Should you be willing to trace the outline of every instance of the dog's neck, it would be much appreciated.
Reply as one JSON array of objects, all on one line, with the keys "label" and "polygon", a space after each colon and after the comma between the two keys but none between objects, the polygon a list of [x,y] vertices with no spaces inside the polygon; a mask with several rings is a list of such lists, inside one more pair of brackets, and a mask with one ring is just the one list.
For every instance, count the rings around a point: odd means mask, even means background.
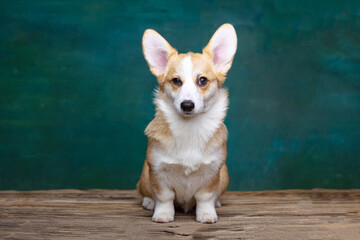
[{"label": "dog's neck", "polygon": [[191,117],[185,117],[178,113],[172,104],[167,102],[158,92],[155,98],[155,103],[157,107],[157,111],[161,111],[169,127],[173,137],[179,141],[188,141],[191,143],[198,145],[205,145],[210,139],[223,122],[225,117],[228,106],[228,92],[224,89],[220,89],[216,96],[216,100],[208,107],[206,112],[203,112]]}]

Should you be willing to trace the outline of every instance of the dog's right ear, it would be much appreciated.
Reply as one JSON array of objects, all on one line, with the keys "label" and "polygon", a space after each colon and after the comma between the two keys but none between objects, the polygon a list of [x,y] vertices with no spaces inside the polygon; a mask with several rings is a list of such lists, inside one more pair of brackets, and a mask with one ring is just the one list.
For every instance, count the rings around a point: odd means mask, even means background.
[{"label": "dog's right ear", "polygon": [[203,49],[203,53],[208,54],[212,59],[215,66],[216,71],[224,75],[226,75],[232,64],[233,59],[237,48],[237,36],[234,27],[230,24],[223,24],[214,34],[207,46]]},{"label": "dog's right ear", "polygon": [[164,73],[170,56],[178,52],[173,48],[171,46],[160,34],[155,31],[151,29],[147,29],[144,34],[142,39],[143,53],[152,73],[157,77],[161,76]]}]

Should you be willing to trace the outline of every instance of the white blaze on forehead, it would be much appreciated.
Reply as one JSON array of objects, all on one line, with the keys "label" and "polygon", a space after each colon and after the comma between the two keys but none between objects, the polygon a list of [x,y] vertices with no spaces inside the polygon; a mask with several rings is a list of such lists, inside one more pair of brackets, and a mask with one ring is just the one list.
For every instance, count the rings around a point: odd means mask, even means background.
[{"label": "white blaze on forehead", "polygon": [[180,66],[180,76],[183,82],[183,85],[180,92],[180,97],[182,101],[186,100],[190,100],[194,101],[195,96],[197,91],[196,87],[193,81],[193,67],[192,60],[190,55],[186,55],[181,61]]},{"label": "white blaze on forehead", "polygon": [[186,78],[183,80],[187,81],[192,79],[193,66],[192,62],[191,57],[190,55],[186,55],[181,61],[181,72],[183,76],[181,77]]},{"label": "white blaze on forehead", "polygon": [[202,96],[198,90],[198,89],[194,81],[193,66],[191,55],[186,55],[181,61],[177,70],[180,77],[183,83],[180,90],[176,95],[174,103],[179,112],[181,112],[181,104],[183,101],[190,100],[194,103],[194,108],[193,113],[197,113],[202,111],[204,105]]}]

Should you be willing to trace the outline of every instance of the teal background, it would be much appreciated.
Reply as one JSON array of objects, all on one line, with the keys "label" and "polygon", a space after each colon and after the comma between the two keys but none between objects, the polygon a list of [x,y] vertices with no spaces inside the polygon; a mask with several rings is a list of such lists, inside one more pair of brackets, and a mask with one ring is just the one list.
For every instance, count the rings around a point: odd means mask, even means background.
[{"label": "teal background", "polygon": [[145,157],[146,141],[143,131],[154,115],[153,90],[156,86],[156,79],[152,76],[142,55],[141,38],[146,28],[156,29],[180,52],[201,51],[220,24],[228,22],[233,24],[238,34],[238,50],[225,85],[230,90],[230,107],[226,121],[229,130],[228,157],[231,190],[252,190],[302,188],[360,188],[360,1],[307,1],[287,0],[265,1],[245,0],[237,1],[113,1],[0,1],[0,189],[15,189],[19,190],[73,188],[105,188],[134,189]]}]

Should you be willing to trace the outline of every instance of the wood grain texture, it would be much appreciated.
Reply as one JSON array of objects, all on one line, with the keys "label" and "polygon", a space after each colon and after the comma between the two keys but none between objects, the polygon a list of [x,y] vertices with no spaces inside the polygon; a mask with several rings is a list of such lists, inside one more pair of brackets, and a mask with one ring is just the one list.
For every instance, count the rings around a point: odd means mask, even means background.
[{"label": "wood grain texture", "polygon": [[22,192],[16,191],[0,191],[0,239],[288,239],[360,239],[360,190],[316,190],[299,190],[248,192],[227,192],[222,198],[222,207],[218,210],[219,222],[215,224],[203,224],[195,222],[195,211],[185,214],[179,211],[176,212],[175,222],[164,224],[152,223],[151,218],[152,212],[142,209],[140,202],[140,198],[134,190],[58,190]]}]

